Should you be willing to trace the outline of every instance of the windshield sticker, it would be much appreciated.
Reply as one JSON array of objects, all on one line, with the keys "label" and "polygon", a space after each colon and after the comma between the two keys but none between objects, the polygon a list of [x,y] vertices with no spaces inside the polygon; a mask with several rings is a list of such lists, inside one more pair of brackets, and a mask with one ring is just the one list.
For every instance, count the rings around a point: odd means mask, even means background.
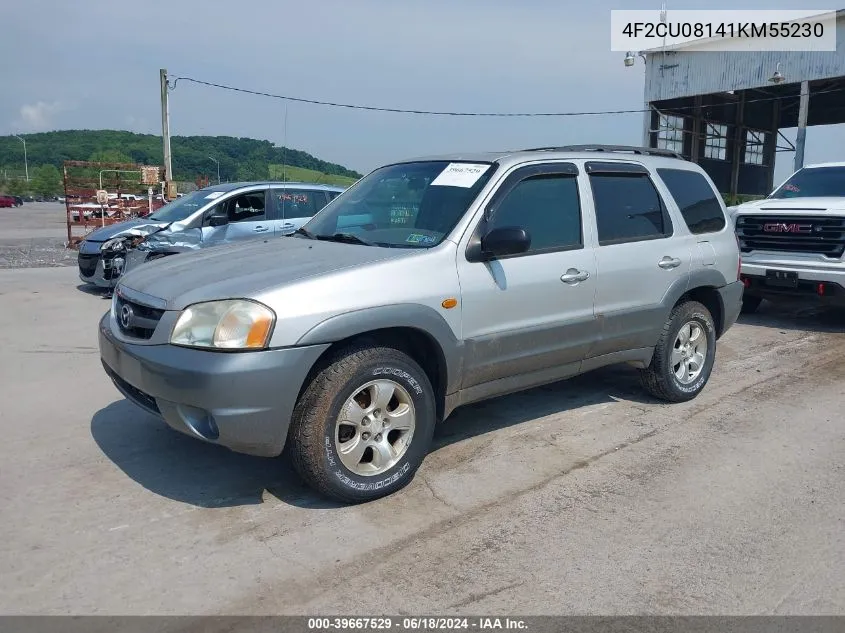
[{"label": "windshield sticker", "polygon": [[481,164],[459,163],[451,163],[431,182],[431,186],[448,186],[468,188],[472,187],[478,180],[490,167],[490,165]]},{"label": "windshield sticker", "polygon": [[215,199],[225,194],[225,192],[217,191],[208,194],[205,198],[206,199]]},{"label": "windshield sticker", "polygon": [[411,234],[406,238],[406,242],[410,243],[421,244],[427,244],[434,243],[436,240],[432,237],[427,235],[419,234]]}]

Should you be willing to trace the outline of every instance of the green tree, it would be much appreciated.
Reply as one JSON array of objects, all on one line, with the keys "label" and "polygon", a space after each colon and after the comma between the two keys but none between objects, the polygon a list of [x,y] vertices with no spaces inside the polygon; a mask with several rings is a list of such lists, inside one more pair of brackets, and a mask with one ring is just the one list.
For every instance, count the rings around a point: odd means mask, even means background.
[{"label": "green tree", "polygon": [[26,192],[27,188],[27,184],[25,180],[21,179],[10,179],[7,186],[6,190],[9,195],[14,195],[18,196],[22,195]]},{"label": "green tree", "polygon": [[135,163],[131,157],[117,149],[108,149],[106,150],[100,150],[93,153],[88,160],[94,162],[117,163]]},{"label": "green tree", "polygon": [[46,164],[37,168],[30,183],[31,188],[35,193],[45,196],[50,196],[58,194],[62,189],[62,181],[60,172],[54,165]]}]

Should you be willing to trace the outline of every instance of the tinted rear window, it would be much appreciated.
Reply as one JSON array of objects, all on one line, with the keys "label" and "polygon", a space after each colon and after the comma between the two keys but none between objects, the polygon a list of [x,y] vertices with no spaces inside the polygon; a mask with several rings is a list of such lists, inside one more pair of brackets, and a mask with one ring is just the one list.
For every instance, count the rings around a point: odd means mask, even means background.
[{"label": "tinted rear window", "polygon": [[725,227],[726,222],[720,202],[712,188],[702,175],[694,171],[671,169],[657,169],[658,174],[666,185],[677,204],[690,231],[694,234],[698,234],[721,231]]},{"label": "tinted rear window", "polygon": [[665,214],[663,205],[658,193],[647,174],[635,173],[626,174],[598,173],[590,176],[595,205],[599,244],[604,245],[658,238],[670,235],[672,231],[669,219]]}]

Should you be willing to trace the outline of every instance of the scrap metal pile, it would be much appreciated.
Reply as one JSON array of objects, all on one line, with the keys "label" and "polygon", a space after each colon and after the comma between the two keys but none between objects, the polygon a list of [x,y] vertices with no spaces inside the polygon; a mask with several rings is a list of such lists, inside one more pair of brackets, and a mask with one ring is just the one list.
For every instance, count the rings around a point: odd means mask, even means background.
[{"label": "scrap metal pile", "polygon": [[164,205],[163,196],[157,193],[163,180],[163,167],[142,165],[131,163],[114,163],[83,161],[65,161],[63,170],[67,225],[67,248],[76,248],[88,233],[98,228],[131,219],[146,217]]}]

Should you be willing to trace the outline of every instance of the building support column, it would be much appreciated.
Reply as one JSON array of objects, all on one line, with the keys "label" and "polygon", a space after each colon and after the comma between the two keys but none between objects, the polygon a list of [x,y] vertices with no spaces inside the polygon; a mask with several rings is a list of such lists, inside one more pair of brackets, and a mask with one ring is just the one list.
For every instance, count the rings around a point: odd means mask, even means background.
[{"label": "building support column", "polygon": [[794,171],[797,171],[804,166],[804,159],[809,100],[809,82],[805,80],[801,82],[798,121],[798,127],[794,163]]},{"label": "building support column", "polygon": [[766,169],[767,183],[767,193],[773,192],[774,186],[774,173],[776,161],[780,122],[780,101],[776,99],[772,103],[772,123],[768,139],[764,149],[764,153],[763,158]]},{"label": "building support column", "polygon": [[694,97],[694,113],[692,125],[690,158],[693,163],[698,163],[701,153],[701,148],[702,108],[702,104],[703,98],[701,94]]},{"label": "building support column", "polygon": [[733,204],[736,204],[736,197],[738,193],[738,184],[743,142],[744,120],[744,109],[746,97],[745,91],[741,91],[739,100],[736,107],[736,112],[735,123],[733,131],[733,141],[731,149],[731,163],[730,196]]}]

